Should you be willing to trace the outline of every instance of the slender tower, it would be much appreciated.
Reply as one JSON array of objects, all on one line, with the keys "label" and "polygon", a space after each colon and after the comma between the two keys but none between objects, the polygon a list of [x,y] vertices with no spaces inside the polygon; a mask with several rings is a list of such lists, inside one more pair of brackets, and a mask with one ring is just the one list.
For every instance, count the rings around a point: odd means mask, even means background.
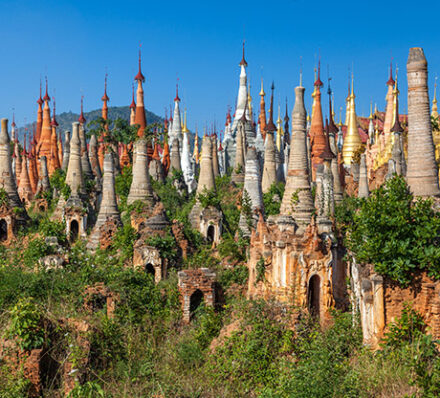
[{"label": "slender tower", "polygon": [[41,135],[42,127],[43,113],[43,109],[42,104],[43,106],[42,93],[42,89],[41,78],[40,81],[40,95],[37,101],[38,106],[37,117],[36,135],[37,143],[39,143]]},{"label": "slender tower", "polygon": [[249,113],[248,101],[247,82],[247,78],[246,69],[248,65],[245,59],[245,44],[243,41],[243,49],[242,58],[239,64],[240,68],[240,79],[238,95],[237,100],[237,104],[234,116],[234,120],[232,126],[232,132],[235,133],[239,122],[244,113],[247,120],[251,120],[251,117]]},{"label": "slender tower", "polygon": [[292,123],[292,137],[285,191],[281,205],[280,214],[283,218],[292,216],[299,227],[299,233],[303,232],[305,227],[310,224],[311,218],[314,208],[310,184],[308,163],[307,156],[306,129],[306,119],[307,115],[304,103],[304,94],[305,90],[300,81],[300,86],[295,88],[295,102],[291,117]]},{"label": "slender tower", "polygon": [[269,119],[266,128],[265,152],[263,169],[262,182],[262,190],[264,194],[269,191],[272,184],[277,181],[276,162],[275,153],[274,132],[276,131],[276,127],[273,121],[273,102],[274,84],[272,83],[271,91],[272,89],[271,97]]},{"label": "slender tower", "polygon": [[263,141],[265,139],[266,119],[265,100],[264,101],[265,94],[263,86],[263,79],[261,79],[261,89],[259,94],[260,96],[260,108],[259,119],[260,131],[263,137]]},{"label": "slender tower", "polygon": [[429,99],[427,82],[428,74],[427,62],[422,48],[411,48],[409,52],[409,57],[407,63],[408,97],[408,151],[407,182],[414,195],[419,196],[435,196],[440,195],[438,177],[438,168],[436,164],[429,105]]},{"label": "slender tower", "polygon": [[[42,123],[40,139],[38,143],[37,152],[38,157],[45,156],[50,160],[51,152],[51,134],[52,136],[51,121],[50,108],[49,106],[50,98],[48,94],[48,88],[47,77],[46,80],[46,92],[43,98],[44,103]],[[38,124],[37,127],[38,130]]]},{"label": "slender tower", "polygon": [[144,136],[144,131],[147,125],[146,120],[145,110],[144,103],[144,93],[142,83],[146,80],[141,71],[141,51],[139,48],[139,69],[137,74],[134,79],[138,83],[137,87],[136,96],[137,101],[136,101],[135,124],[139,125],[138,134],[139,138]]}]

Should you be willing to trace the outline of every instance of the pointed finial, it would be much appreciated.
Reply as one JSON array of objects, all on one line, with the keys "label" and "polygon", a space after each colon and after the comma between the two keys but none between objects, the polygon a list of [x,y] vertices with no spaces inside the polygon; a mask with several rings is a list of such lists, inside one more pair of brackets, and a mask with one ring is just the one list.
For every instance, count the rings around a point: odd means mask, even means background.
[{"label": "pointed finial", "polygon": [[133,109],[136,107],[135,99],[134,94],[134,84],[132,84],[132,101],[130,105],[130,108]]},{"label": "pointed finial", "polygon": [[82,94],[81,99],[81,112],[79,117],[78,120],[81,124],[83,124],[87,121],[86,120],[83,113],[83,101],[84,97]]},{"label": "pointed finial", "polygon": [[392,64],[393,58],[391,57],[389,73],[389,78],[386,84],[389,85],[390,85],[394,86],[395,82],[392,75],[393,75],[393,66]]},{"label": "pointed finial", "polygon": [[433,103],[437,103],[436,95],[437,83],[438,76],[435,76],[434,92],[433,101]]},{"label": "pointed finial", "polygon": [[11,109],[13,110],[13,114],[11,127],[16,127],[15,120],[15,108]]},{"label": "pointed finial", "polygon": [[40,78],[40,93],[39,97],[37,101],[38,104],[41,105],[43,104],[42,95],[42,85],[41,76]]},{"label": "pointed finial", "polygon": [[50,98],[48,94],[48,81],[47,76],[45,77],[46,87],[45,96],[43,98],[44,101],[50,101]]},{"label": "pointed finial", "polygon": [[141,81],[139,82],[143,82],[145,81],[145,77],[143,75],[141,71],[141,44],[139,44],[139,67],[138,74],[136,75],[134,80]]},{"label": "pointed finial", "polygon": [[318,65],[318,73],[317,78],[314,84],[314,86],[319,87],[323,86],[323,84],[321,80],[320,79],[320,72],[321,66],[320,61],[321,61],[319,56]]},{"label": "pointed finial", "polygon": [[261,78],[261,90],[259,94],[262,98],[263,96],[264,98],[265,94],[263,86],[263,78]]},{"label": "pointed finial", "polygon": [[104,94],[102,98],[100,99],[104,102],[110,101],[109,100],[109,98],[107,94],[107,81],[108,75],[106,72],[105,77],[105,85]]},{"label": "pointed finial", "polygon": [[51,126],[55,126],[55,127],[59,125],[56,120],[56,104],[55,97],[53,97],[53,115],[51,123]]},{"label": "pointed finial", "polygon": [[372,120],[373,118],[373,114],[372,109],[373,109],[372,105],[372,101],[370,101],[370,112],[369,119]]},{"label": "pointed finial", "polygon": [[286,96],[285,103],[285,114],[284,121],[288,122],[289,121],[288,112],[288,100]]},{"label": "pointed finial", "polygon": [[300,74],[299,87],[302,87],[303,70],[302,67],[302,56],[300,56]]},{"label": "pointed finial", "polygon": [[175,102],[177,102],[175,101],[180,102],[180,99],[178,95],[178,84],[179,78],[177,78],[176,89],[176,96],[174,100]]},{"label": "pointed finial", "polygon": [[245,59],[245,40],[243,40],[242,55],[242,59],[239,64],[239,66],[242,66],[247,67],[248,65]]}]

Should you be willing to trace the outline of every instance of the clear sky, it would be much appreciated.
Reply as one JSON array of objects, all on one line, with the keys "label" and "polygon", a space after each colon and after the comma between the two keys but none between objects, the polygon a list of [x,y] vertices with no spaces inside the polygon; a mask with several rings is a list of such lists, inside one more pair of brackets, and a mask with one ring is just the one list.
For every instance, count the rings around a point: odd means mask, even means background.
[{"label": "clear sky", "polygon": [[18,126],[35,119],[40,77],[48,76],[50,95],[56,95],[58,112],[79,110],[81,93],[85,96],[85,111],[101,107],[105,72],[109,73],[108,94],[114,107],[131,103],[131,86],[137,70],[138,47],[142,43],[145,102],[148,109],[162,116],[174,99],[176,79],[180,81],[180,96],[187,108],[189,127],[209,125],[215,121],[223,127],[227,105],[234,106],[237,93],[242,39],[246,39],[246,57],[255,110],[259,99],[260,78],[264,78],[267,95],[271,81],[275,82],[275,105],[288,99],[290,112],[293,105],[293,88],[299,82],[300,56],[302,61],[308,106],[310,110],[313,70],[320,52],[323,80],[327,89],[327,64],[331,73],[337,110],[343,104],[347,91],[348,69],[353,65],[358,115],[368,115],[370,101],[377,102],[380,109],[384,108],[387,76],[391,54],[400,69],[401,112],[406,111],[406,63],[409,47],[422,45],[429,64],[431,97],[434,84],[434,76],[440,73],[440,1],[372,1],[364,2],[295,0],[287,1],[224,1],[219,2],[163,1],[83,1],[40,1],[0,0],[0,46],[2,54],[1,75],[0,117],[11,117],[14,107]]}]

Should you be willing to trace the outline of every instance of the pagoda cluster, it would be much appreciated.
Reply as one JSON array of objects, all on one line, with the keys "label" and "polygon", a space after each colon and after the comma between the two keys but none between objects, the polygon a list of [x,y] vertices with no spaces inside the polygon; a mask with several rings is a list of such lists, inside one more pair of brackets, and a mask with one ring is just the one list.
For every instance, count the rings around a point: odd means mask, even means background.
[{"label": "pagoda cluster", "polygon": [[[216,178],[228,174],[235,186],[241,189],[239,229],[241,235],[250,239],[248,297],[261,297],[292,303],[323,319],[327,318],[331,308],[344,302],[347,296],[346,287],[347,268],[343,258],[344,250],[336,238],[333,220],[335,205],[341,203],[345,194],[366,198],[373,189],[395,174],[405,176],[410,188],[416,196],[436,196],[440,194],[437,162],[440,156],[440,136],[436,96],[434,96],[431,119],[427,77],[427,61],[421,48],[411,48],[407,64],[408,94],[408,116],[399,112],[398,76],[391,66],[386,87],[386,107],[384,113],[372,108],[368,119],[356,114],[354,77],[350,83],[346,99],[345,122],[336,123],[330,79],[327,88],[328,100],[323,98],[320,64],[317,68],[311,96],[313,102],[310,116],[306,110],[306,91],[301,79],[294,91],[294,105],[290,115],[286,104],[283,119],[279,105],[276,121],[274,107],[275,85],[271,85],[270,101],[267,115],[263,82],[261,86],[258,117],[254,117],[243,45],[236,109],[227,113],[223,139],[215,129],[201,138],[188,130],[185,110],[182,117],[178,87],[174,100],[174,109],[161,125],[147,126],[140,55],[128,124],[137,137],[128,142],[118,142],[111,138],[115,128],[109,118],[106,77],[101,117],[103,132],[97,137],[86,123],[82,99],[79,120],[61,137],[56,119],[55,99],[51,111],[47,80],[43,98],[41,87],[35,128],[20,144],[13,119],[9,136],[8,121],[3,118],[0,136],[0,182],[6,196],[0,207],[0,239],[7,241],[13,237],[17,228],[28,221],[27,210],[32,206],[42,212],[47,211],[49,192],[57,202],[52,218],[64,222],[69,240],[86,239],[89,250],[105,249],[122,224],[115,187],[115,177],[131,168],[132,178],[126,205],[141,203],[148,211],[132,216],[131,222],[141,237],[132,257],[134,264],[151,266],[157,281],[166,275],[165,263],[157,250],[145,244],[145,238],[154,231],[164,231],[169,225],[163,206],[153,191],[151,178],[163,184],[167,176],[172,176],[173,183],[182,196],[195,195],[195,201],[188,217],[191,224],[214,246],[222,239],[223,215],[220,207],[205,199],[216,195]],[[270,196],[271,200],[279,203],[279,214],[266,215],[263,194],[271,195],[274,186],[283,184],[284,197]],[[65,175],[64,189],[51,187],[51,177],[57,173]]]}]

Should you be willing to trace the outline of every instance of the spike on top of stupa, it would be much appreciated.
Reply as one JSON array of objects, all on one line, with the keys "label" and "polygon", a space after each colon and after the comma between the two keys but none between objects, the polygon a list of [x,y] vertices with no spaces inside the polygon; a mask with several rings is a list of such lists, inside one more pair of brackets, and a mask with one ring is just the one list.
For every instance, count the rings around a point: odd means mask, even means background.
[{"label": "spike on top of stupa", "polygon": [[38,100],[37,99],[37,104],[41,106],[43,104],[42,93],[42,87],[41,76],[40,78],[40,94]]},{"label": "spike on top of stupa", "polygon": [[81,112],[79,117],[78,120],[81,124],[83,124],[87,121],[86,120],[83,113],[83,102],[84,96],[81,96]]},{"label": "spike on top of stupa", "polygon": [[137,74],[134,79],[135,80],[143,82],[145,81],[145,77],[143,75],[141,71],[141,48],[139,48],[139,69]]},{"label": "spike on top of stupa", "polygon": [[50,101],[50,98],[48,94],[48,82],[47,75],[45,79],[46,83],[46,87],[45,96],[43,98],[44,101]]},{"label": "spike on top of stupa", "polygon": [[131,110],[132,109],[135,109],[136,107],[136,105],[134,95],[134,83],[132,86],[132,101],[130,105]]},{"label": "spike on top of stupa", "polygon": [[274,87],[274,82],[272,82],[271,89],[271,99],[270,103],[269,120],[266,126],[266,131],[273,132],[277,130],[273,120],[273,100],[275,85]]},{"label": "spike on top of stupa", "polygon": [[321,67],[320,60],[319,58],[318,65],[318,72],[317,77],[314,83],[314,86],[317,87],[322,87],[323,85],[323,84],[320,78],[320,71]]},{"label": "spike on top of stupa", "polygon": [[56,107],[55,96],[53,99],[53,114],[51,122],[51,126],[58,127],[56,126],[60,126],[59,125],[56,120]]},{"label": "spike on top of stupa", "polygon": [[101,99],[104,102],[108,102],[110,100],[107,94],[107,81],[108,75],[106,72],[105,77],[105,81],[104,94]]},{"label": "spike on top of stupa", "polygon": [[176,84],[176,97],[174,98],[174,102],[180,102],[180,99],[178,93],[178,81]]},{"label": "spike on top of stupa", "polygon": [[393,68],[392,61],[391,59],[390,63],[389,78],[386,84],[389,85],[394,86],[395,84],[395,80],[393,78]]},{"label": "spike on top of stupa", "polygon": [[239,66],[242,66],[247,67],[248,65],[245,59],[245,41],[243,41],[242,50],[242,58],[239,64]]}]

